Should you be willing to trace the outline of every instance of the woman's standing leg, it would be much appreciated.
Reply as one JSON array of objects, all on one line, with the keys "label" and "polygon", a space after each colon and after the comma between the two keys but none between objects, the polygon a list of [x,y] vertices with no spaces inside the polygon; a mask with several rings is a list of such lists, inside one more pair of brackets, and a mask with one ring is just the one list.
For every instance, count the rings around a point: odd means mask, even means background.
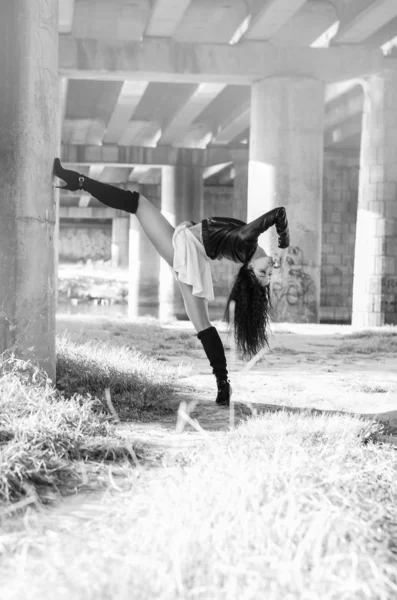
[{"label": "woman's standing leg", "polygon": [[229,406],[232,390],[228,378],[227,364],[224,347],[223,343],[216,328],[211,325],[208,312],[208,300],[194,296],[192,292],[192,286],[186,284],[182,282],[178,281],[183,296],[186,312],[188,317],[197,331],[197,337],[201,341],[204,350],[209,361],[216,379],[218,392],[216,399],[217,404],[225,406]]}]

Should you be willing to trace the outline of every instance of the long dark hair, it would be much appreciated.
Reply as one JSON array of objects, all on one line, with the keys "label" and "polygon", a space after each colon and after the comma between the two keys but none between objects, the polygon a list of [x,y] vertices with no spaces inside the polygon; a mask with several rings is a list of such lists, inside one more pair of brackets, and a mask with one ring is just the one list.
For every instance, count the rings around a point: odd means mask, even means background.
[{"label": "long dark hair", "polygon": [[230,323],[230,302],[235,301],[234,322],[234,335],[237,348],[244,358],[250,358],[257,354],[261,348],[268,344],[268,334],[267,330],[269,322],[269,311],[271,307],[269,288],[271,286],[262,286],[259,282],[251,268],[244,264],[238,272],[228,298],[224,318],[227,323]]}]

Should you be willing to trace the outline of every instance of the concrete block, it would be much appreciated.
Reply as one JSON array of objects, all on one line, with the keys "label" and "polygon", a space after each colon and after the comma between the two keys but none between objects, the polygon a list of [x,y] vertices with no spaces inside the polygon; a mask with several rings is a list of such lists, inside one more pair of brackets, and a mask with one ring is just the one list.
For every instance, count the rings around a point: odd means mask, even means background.
[{"label": "concrete block", "polygon": [[397,200],[393,201],[392,203],[392,201],[386,202],[385,211],[385,215],[388,219],[389,218],[397,219]]},{"label": "concrete block", "polygon": [[385,256],[384,259],[384,270],[383,272],[388,275],[394,275],[396,272],[396,259],[397,261],[396,255],[392,256]]},{"label": "concrete block", "polygon": [[387,145],[380,147],[377,151],[377,156],[380,164],[387,165],[391,164],[392,165],[397,165],[397,148],[392,138],[391,145]]},{"label": "concrete block", "polygon": [[349,321],[351,318],[351,309],[345,306],[341,307],[336,308],[335,312],[335,316],[337,320],[344,321]]},{"label": "concrete block", "polygon": [[385,164],[384,170],[385,168],[384,180],[388,182],[397,182],[397,169],[395,164]]},{"label": "concrete block", "polygon": [[[397,186],[396,182],[383,181],[376,184],[377,188],[377,196],[378,200],[393,200],[396,198]],[[397,159],[395,163],[397,165]]]},{"label": "concrete block", "polygon": [[331,233],[328,237],[330,243],[334,244],[335,246],[335,247],[341,243],[341,234]]},{"label": "concrete block", "polygon": [[335,308],[328,306],[320,306],[320,312],[319,310],[320,318],[320,322],[325,321],[334,321],[335,319]]},{"label": "concrete block", "polygon": [[386,225],[386,221],[387,221],[383,216],[381,217],[375,218],[375,230],[371,232],[371,236],[375,237],[381,237],[385,235]]},{"label": "concrete block", "polygon": [[397,236],[397,219],[385,219],[384,230],[384,234],[387,236]]},{"label": "concrete block", "polygon": [[385,255],[388,256],[393,256],[393,257],[397,256],[397,237],[385,237],[387,238],[382,238],[382,242],[383,242],[382,246],[384,250]]},{"label": "concrete block", "polygon": [[340,265],[341,263],[341,258],[339,255],[333,254],[335,255],[331,255],[327,256],[327,263],[333,265]]},{"label": "concrete block", "polygon": [[321,270],[325,275],[326,276],[331,275],[333,274],[335,270],[335,266],[330,264],[322,264]]},{"label": "concrete block", "polygon": [[334,245],[330,243],[323,243],[322,246],[322,252],[323,256],[324,254],[326,255],[330,254],[334,252]]},{"label": "concrete block", "polygon": [[332,212],[331,215],[331,219],[332,223],[337,223],[341,222],[342,218],[341,213],[339,212]]}]

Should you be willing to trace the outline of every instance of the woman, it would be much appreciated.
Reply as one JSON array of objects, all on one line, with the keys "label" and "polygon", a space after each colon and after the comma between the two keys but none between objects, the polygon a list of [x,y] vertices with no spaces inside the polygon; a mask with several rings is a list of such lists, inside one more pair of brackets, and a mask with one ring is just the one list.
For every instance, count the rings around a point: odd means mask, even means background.
[{"label": "woman", "polygon": [[187,315],[195,328],[216,378],[218,391],[215,403],[224,406],[229,406],[232,391],[228,377],[227,365],[223,344],[216,328],[211,325],[208,312],[208,300],[214,299],[209,260],[224,258],[242,264],[228,299],[225,317],[228,322],[230,301],[235,301],[234,327],[237,346],[244,356],[254,356],[267,342],[267,333],[269,298],[269,288],[273,261],[258,244],[259,235],[275,224],[279,239],[278,248],[289,247],[289,228],[284,207],[276,208],[248,224],[232,218],[215,217],[204,220],[200,223],[184,222],[175,229],[156,208],[141,194],[124,190],[97,181],[70,170],[65,170],[57,157],[54,162],[54,174],[67,183],[61,189],[72,191],[84,190],[109,207],[135,214],[143,230],[160,255],[175,272],[183,297]]}]

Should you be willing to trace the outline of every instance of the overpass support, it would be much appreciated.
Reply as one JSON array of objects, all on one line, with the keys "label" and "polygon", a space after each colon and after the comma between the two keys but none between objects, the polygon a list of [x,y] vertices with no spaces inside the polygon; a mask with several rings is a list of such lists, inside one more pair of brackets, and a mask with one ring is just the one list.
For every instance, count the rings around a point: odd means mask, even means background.
[{"label": "overpass support", "polygon": [[129,224],[129,276],[128,299],[128,314],[129,320],[139,316],[139,309],[140,291],[141,263],[141,238],[143,234],[138,221],[134,215],[130,215],[129,219],[126,219]]},{"label": "overpass support", "polygon": [[[319,318],[322,218],[323,130],[324,124],[324,83],[313,79],[290,76],[278,76],[256,82],[252,85],[248,196],[248,222],[277,206],[285,206],[289,220],[291,239],[289,248],[284,251],[281,268],[273,271],[272,298],[274,317],[277,321],[317,323]],[[271,232],[266,232],[260,242],[268,253],[277,254],[277,236],[274,227]]]},{"label": "overpass support", "polygon": [[359,192],[354,267],[352,325],[358,327],[377,326],[387,324],[397,324],[397,126],[397,71],[386,71],[368,78],[364,87],[364,106],[360,161]]},{"label": "overpass support", "polygon": [[114,217],[112,220],[112,237],[111,252],[112,266],[117,267],[126,268],[128,267],[129,251],[129,235],[130,225],[127,213],[125,217]]},{"label": "overpass support", "polygon": [[235,153],[231,149],[231,154],[233,159],[234,169],[235,177],[234,175],[233,208],[233,217],[246,222],[247,218],[247,205],[248,183],[248,157],[244,157],[239,153]]},{"label": "overpass support", "polygon": [[[182,164],[177,166],[166,166],[162,168],[161,199],[161,210],[174,227],[184,221],[190,221],[199,222],[203,217],[203,170],[201,166],[186,166]],[[161,259],[160,268],[160,281],[159,300],[160,306],[159,319],[180,318],[185,318],[185,311],[182,297],[173,273],[167,264]]]},{"label": "overpass support", "polygon": [[55,308],[54,241],[55,208],[52,178],[52,166],[57,147],[58,121],[58,2],[22,0],[0,0],[0,98],[0,353],[7,349],[15,349],[17,354],[39,361],[53,381],[55,380]]}]

